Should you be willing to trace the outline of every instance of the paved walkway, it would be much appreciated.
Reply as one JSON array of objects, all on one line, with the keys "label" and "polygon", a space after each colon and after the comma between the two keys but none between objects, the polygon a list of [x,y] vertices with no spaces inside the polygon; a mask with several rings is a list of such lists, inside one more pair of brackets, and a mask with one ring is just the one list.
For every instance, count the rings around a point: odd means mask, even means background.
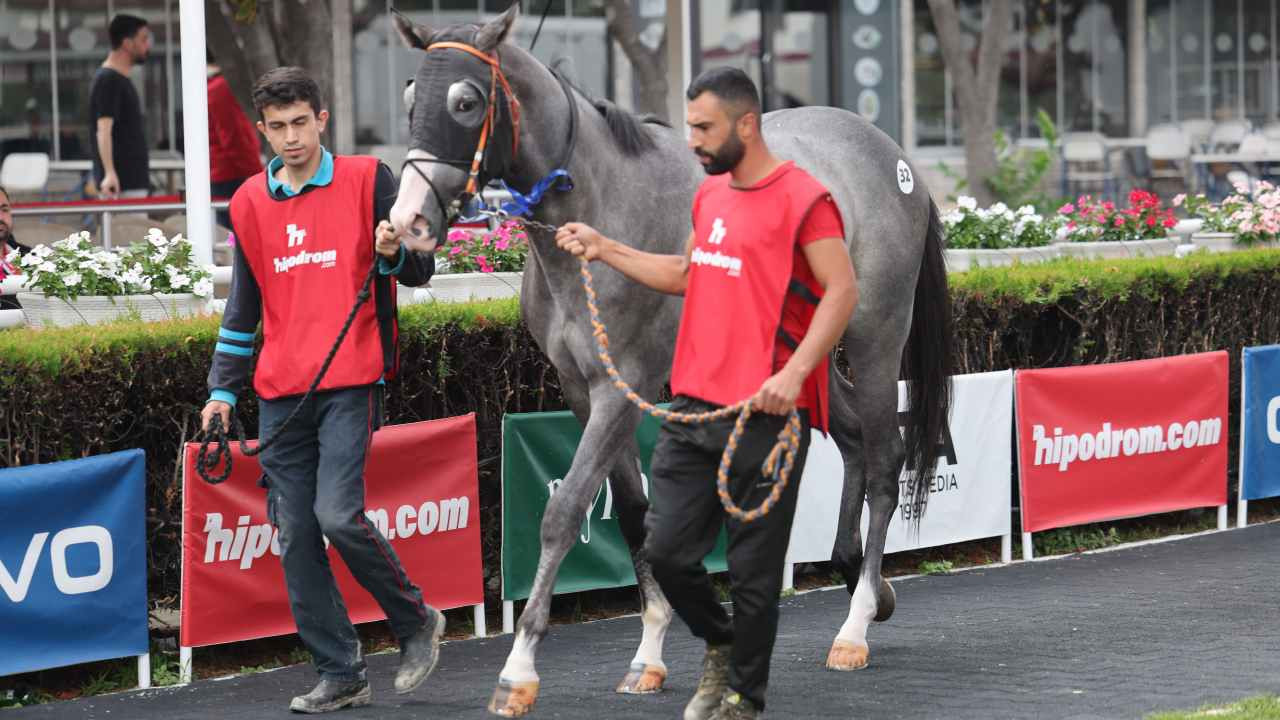
[{"label": "paved walkway", "polygon": [[[844,617],[848,595],[841,590],[808,593],[785,601],[773,668],[768,718],[1139,718],[1153,710],[1185,708],[1280,690],[1280,523],[1107,552],[898,581],[898,612],[888,623],[872,627],[871,667],[848,675],[822,669],[830,637]],[[644,698],[613,694],[639,639],[640,621],[630,618],[553,628],[538,660],[544,688],[533,718],[552,719],[677,718],[695,683],[702,650],[679,622],[670,631],[667,657],[671,672],[667,693]],[[306,665],[253,676],[53,704],[0,713],[2,720],[37,717],[163,719],[287,718],[287,698],[308,689],[315,679]],[[390,691],[394,654],[370,657],[375,702],[369,707],[337,714],[342,718],[488,718],[484,707],[512,639],[508,636],[446,644],[440,666],[428,684],[407,700]]]}]

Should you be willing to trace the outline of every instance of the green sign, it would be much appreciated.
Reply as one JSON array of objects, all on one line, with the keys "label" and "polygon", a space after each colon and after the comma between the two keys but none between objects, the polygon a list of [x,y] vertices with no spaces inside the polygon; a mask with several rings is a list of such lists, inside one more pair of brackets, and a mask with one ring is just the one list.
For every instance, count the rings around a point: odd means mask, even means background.
[{"label": "green sign", "polygon": [[[582,434],[582,427],[570,411],[504,415],[502,453],[502,600],[526,599],[530,594],[540,555],[540,528],[546,504],[567,474]],[[619,528],[612,492],[606,478],[585,515],[576,542],[561,564],[555,583],[554,594],[636,585],[630,551]],[[661,422],[646,415],[637,432],[645,493],[648,489],[649,462]],[[726,568],[724,532],[705,562],[711,572],[720,572]]]}]

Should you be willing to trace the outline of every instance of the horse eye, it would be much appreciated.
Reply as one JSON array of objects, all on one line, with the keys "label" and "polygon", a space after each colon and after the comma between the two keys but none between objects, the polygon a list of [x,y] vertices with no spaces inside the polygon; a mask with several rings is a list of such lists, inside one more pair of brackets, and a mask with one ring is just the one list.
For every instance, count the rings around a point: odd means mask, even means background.
[{"label": "horse eye", "polygon": [[469,112],[476,107],[476,101],[469,99],[461,99],[457,105],[457,111],[464,113]]}]

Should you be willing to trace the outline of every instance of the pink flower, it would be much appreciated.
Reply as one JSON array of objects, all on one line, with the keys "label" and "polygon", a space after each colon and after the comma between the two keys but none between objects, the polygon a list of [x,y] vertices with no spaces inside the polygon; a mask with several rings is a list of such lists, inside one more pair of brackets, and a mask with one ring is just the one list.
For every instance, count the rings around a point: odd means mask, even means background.
[{"label": "pink flower", "polygon": [[452,257],[464,252],[465,252],[465,248],[461,246],[453,246],[449,251],[450,258]]},{"label": "pink flower", "polygon": [[1180,207],[1185,202],[1186,198],[1186,193],[1180,193],[1173,198],[1172,203],[1174,207]]},{"label": "pink flower", "polygon": [[1172,228],[1176,226],[1177,222],[1173,217],[1167,217],[1163,222],[1163,226],[1166,228]]},{"label": "pink flower", "polygon": [[1058,213],[1064,215],[1069,215],[1075,212],[1076,210],[1075,206],[1071,203],[1067,203],[1057,210]]},{"label": "pink flower", "polygon": [[1125,222],[1123,217],[1116,217],[1113,223],[1114,227],[1124,227]]},{"label": "pink flower", "polygon": [[452,243],[462,242],[470,238],[471,234],[469,231],[461,229],[451,229],[447,236],[447,242]]},{"label": "pink flower", "polygon": [[504,251],[508,249],[510,244],[507,238],[501,238],[496,240],[494,244],[495,249],[500,251]]},{"label": "pink flower", "polygon": [[1149,216],[1146,220],[1146,225],[1149,227],[1155,227],[1157,224],[1157,218],[1154,216]]}]

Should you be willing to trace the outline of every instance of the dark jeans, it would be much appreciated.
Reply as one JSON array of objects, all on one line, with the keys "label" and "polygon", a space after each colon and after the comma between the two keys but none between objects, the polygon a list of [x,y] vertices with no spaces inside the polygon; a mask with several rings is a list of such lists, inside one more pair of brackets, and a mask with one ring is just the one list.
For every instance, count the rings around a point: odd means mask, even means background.
[{"label": "dark jeans", "polygon": [[[215,199],[219,199],[223,198],[230,199],[238,189],[248,178],[241,178],[232,180],[217,182],[211,182],[211,197]],[[234,231],[229,210],[216,210],[217,224]]]},{"label": "dark jeans", "polygon": [[[343,681],[364,677],[365,664],[358,639],[333,575],[322,537],[328,537],[357,581],[374,597],[386,614],[393,633],[402,640],[425,627],[430,621],[419,588],[408,578],[390,544],[365,517],[364,463],[372,434],[382,423],[382,387],[367,386],[317,393],[260,459],[268,484],[267,515],[278,529],[282,561],[291,609],[301,637],[322,676]],[[260,437],[269,439],[300,400],[301,396],[260,402]]]},{"label": "dark jeans", "polygon": [[[810,436],[808,413],[801,411],[803,436],[788,486],[770,513],[748,524],[727,517],[716,491],[717,470],[735,419],[692,426],[669,422],[663,425],[652,457],[650,506],[646,516],[646,556],[665,595],[695,635],[713,644],[731,644],[729,686],[763,709],[771,655],[776,636],[785,558]],[[771,490],[771,483],[759,470],[787,418],[758,412],[749,419],[731,465],[729,491],[735,502],[745,510],[758,506]],[[728,531],[728,564],[734,613],[731,620],[721,604],[702,561],[714,545],[723,521]],[[714,405],[682,396],[674,399],[671,409],[682,412],[698,412],[714,409]]]}]

